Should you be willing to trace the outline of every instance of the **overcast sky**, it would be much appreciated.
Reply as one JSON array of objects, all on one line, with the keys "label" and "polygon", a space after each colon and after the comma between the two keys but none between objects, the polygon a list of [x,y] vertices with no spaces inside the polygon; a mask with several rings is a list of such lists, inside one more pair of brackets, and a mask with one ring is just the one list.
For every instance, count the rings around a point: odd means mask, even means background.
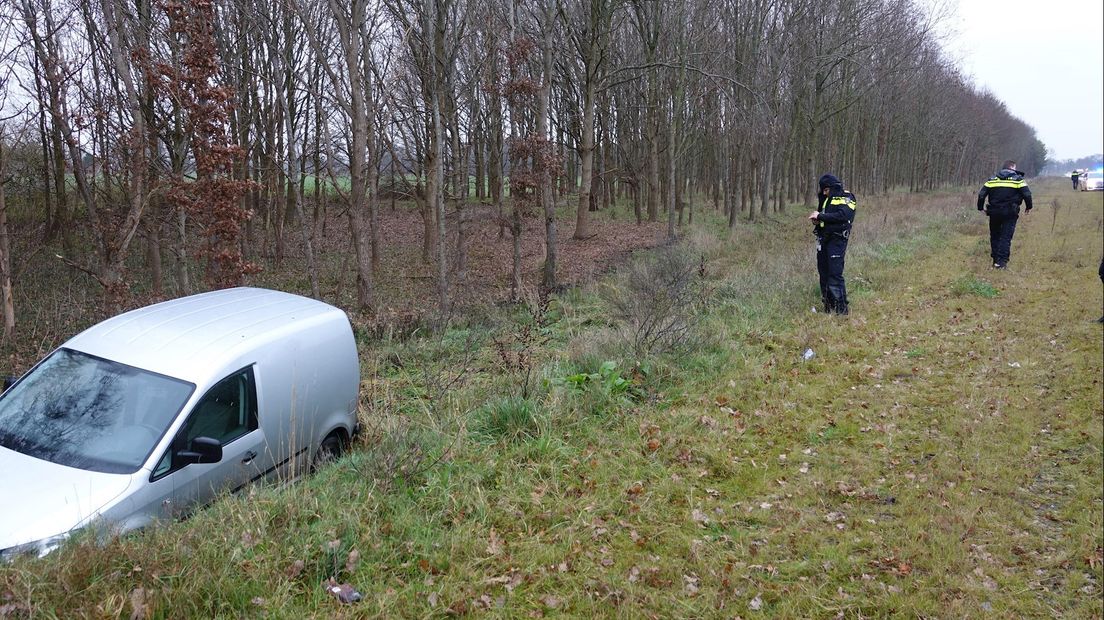
[{"label": "overcast sky", "polygon": [[[949,0],[950,17],[941,25],[945,29],[947,53],[978,86],[989,90],[1006,104],[1011,113],[1034,127],[1054,159],[1070,159],[1104,152],[1104,2],[1097,0]],[[929,0],[933,5],[941,0]]]}]

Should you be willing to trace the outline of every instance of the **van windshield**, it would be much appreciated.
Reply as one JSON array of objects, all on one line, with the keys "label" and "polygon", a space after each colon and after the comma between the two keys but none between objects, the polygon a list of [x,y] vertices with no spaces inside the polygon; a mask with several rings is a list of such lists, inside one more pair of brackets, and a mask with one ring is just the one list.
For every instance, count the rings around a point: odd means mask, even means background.
[{"label": "van windshield", "polygon": [[139,469],[195,389],[193,384],[68,349],[58,349],[0,397],[0,446],[37,458],[75,468],[108,473],[134,473]]}]

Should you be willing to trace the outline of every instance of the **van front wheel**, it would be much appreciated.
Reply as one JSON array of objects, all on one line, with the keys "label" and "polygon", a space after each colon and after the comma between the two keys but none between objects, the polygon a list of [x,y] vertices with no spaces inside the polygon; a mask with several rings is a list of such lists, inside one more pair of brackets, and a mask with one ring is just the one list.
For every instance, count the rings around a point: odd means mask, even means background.
[{"label": "van front wheel", "polygon": [[337,460],[343,453],[345,449],[345,442],[339,431],[335,431],[330,434],[321,442],[313,460],[312,469],[316,470],[325,465]]}]

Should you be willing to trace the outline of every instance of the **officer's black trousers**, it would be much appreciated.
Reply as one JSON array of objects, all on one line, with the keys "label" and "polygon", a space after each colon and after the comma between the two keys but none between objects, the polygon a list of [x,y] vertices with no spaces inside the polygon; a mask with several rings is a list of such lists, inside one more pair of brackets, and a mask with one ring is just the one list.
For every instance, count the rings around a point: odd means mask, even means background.
[{"label": "officer's black trousers", "polygon": [[1004,266],[1009,261],[1011,244],[1018,218],[1018,213],[1007,215],[1002,215],[990,213],[989,218],[991,253],[994,264]]},{"label": "officer's black trousers", "polygon": [[847,239],[839,236],[826,236],[818,239],[817,265],[820,278],[820,286],[826,312],[836,312],[842,314],[847,314],[849,310],[844,277],[845,256],[847,247]]}]

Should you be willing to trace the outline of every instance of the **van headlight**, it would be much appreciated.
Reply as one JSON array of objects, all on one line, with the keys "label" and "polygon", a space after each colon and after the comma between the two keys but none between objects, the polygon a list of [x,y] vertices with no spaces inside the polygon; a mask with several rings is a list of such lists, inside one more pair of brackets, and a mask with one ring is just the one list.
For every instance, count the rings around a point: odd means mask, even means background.
[{"label": "van headlight", "polygon": [[40,558],[50,553],[58,548],[71,536],[72,532],[66,532],[61,534],[39,540],[26,543],[0,550],[0,560],[8,561],[20,556],[34,556]]}]

